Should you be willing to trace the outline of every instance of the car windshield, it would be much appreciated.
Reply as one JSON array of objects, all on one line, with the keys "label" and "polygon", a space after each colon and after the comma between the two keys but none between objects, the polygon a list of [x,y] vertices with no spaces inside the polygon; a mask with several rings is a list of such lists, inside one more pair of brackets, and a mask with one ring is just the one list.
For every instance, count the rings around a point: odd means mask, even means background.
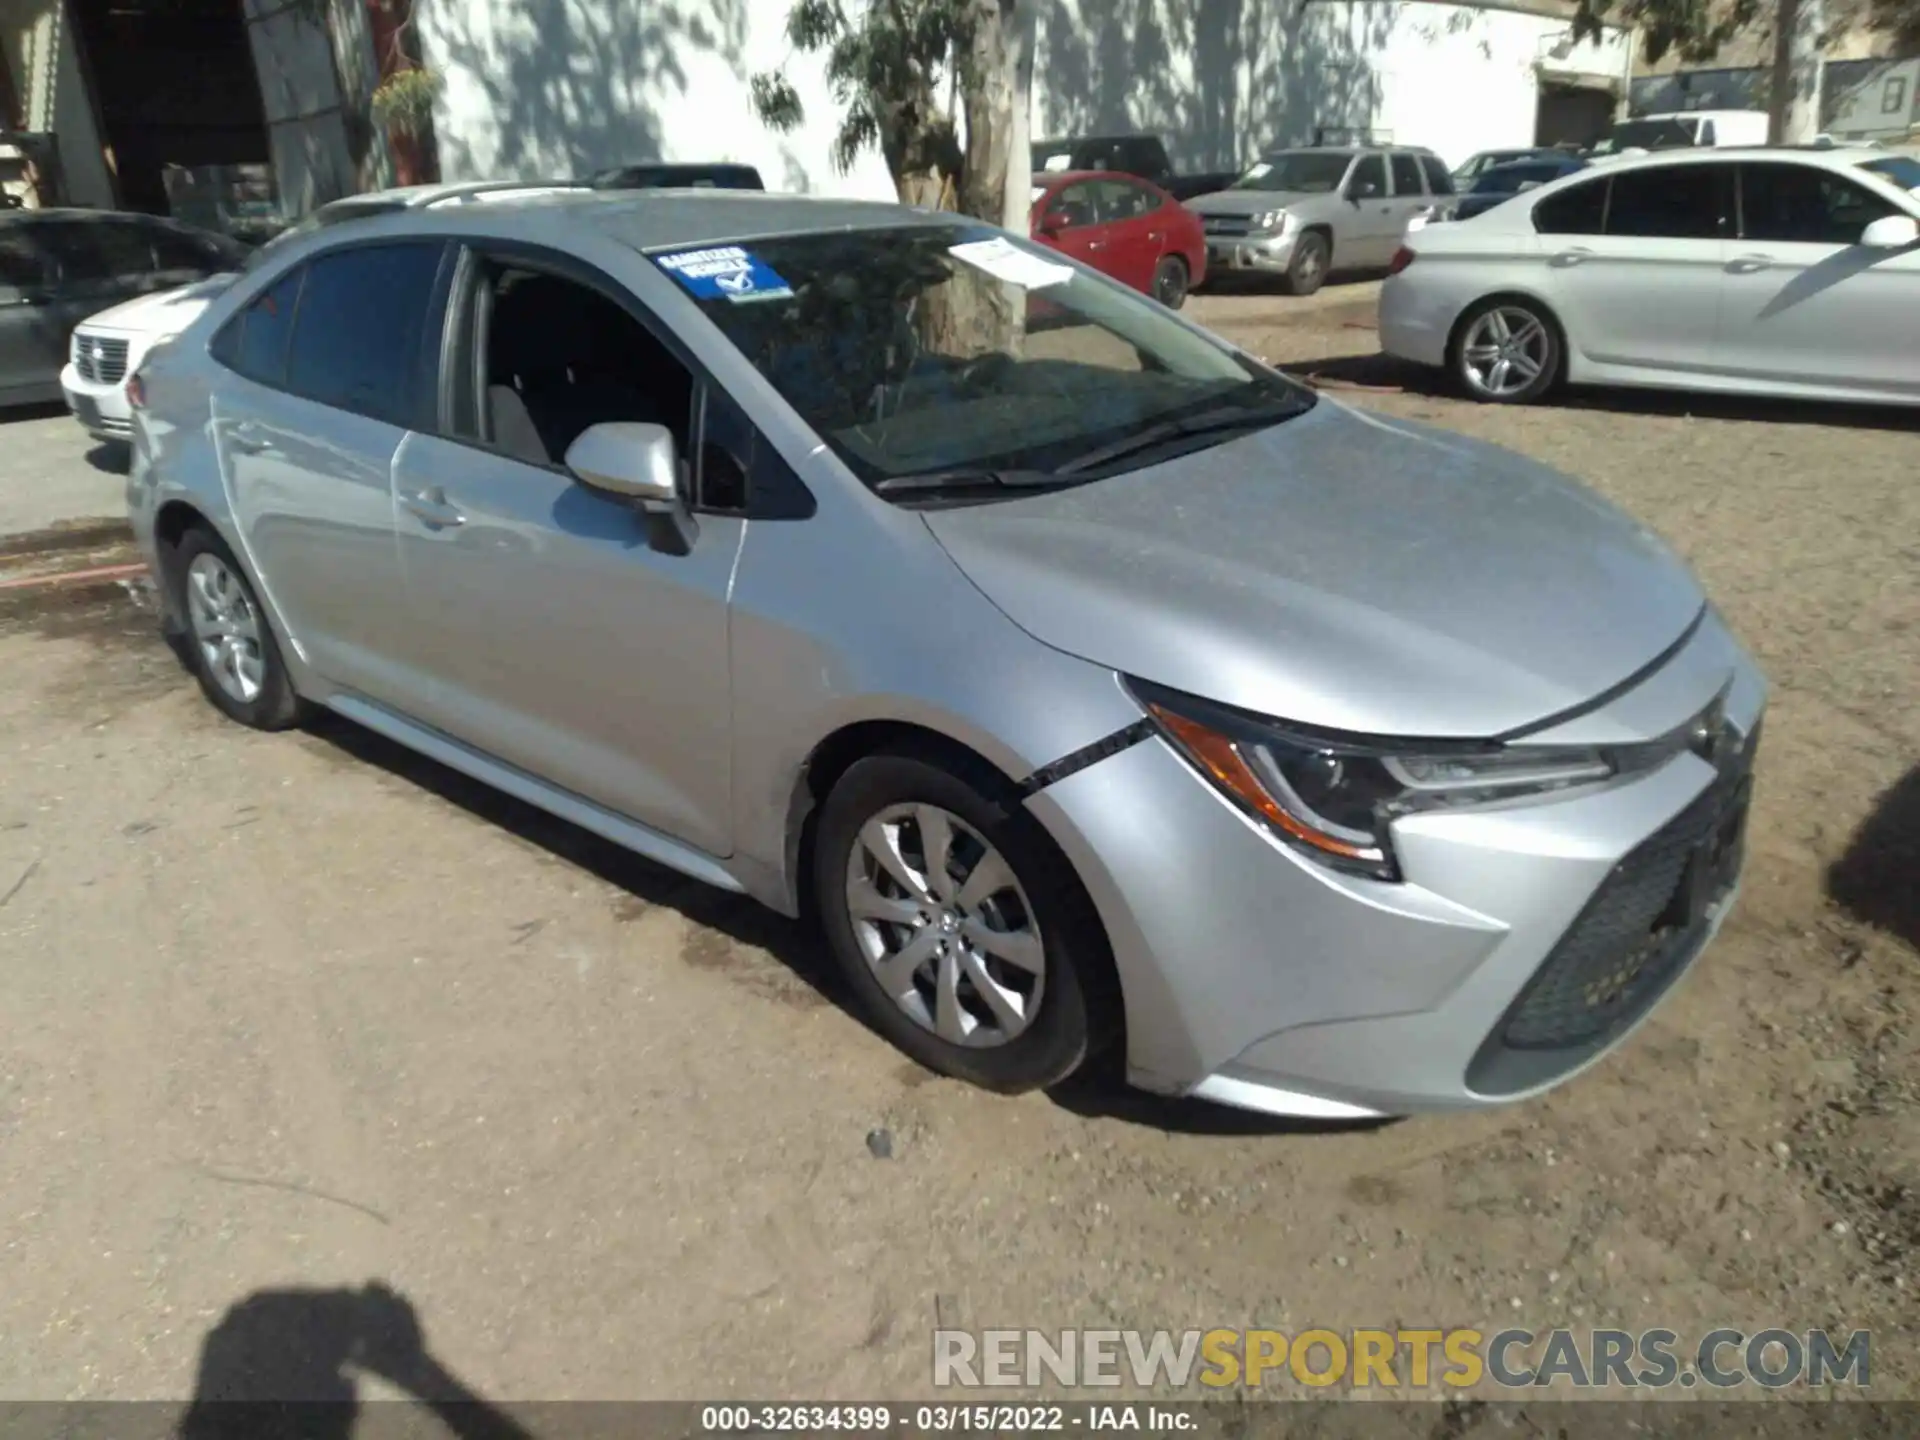
[{"label": "car windshield", "polygon": [[1860,168],[1875,174],[1898,187],[1920,195],[1920,160],[1903,154],[1862,162]]},{"label": "car windshield", "polygon": [[1629,149],[1655,150],[1692,147],[1695,143],[1695,134],[1676,119],[1629,121],[1616,126],[1610,134],[1595,145],[1594,154],[1612,154]]},{"label": "car windshield", "polygon": [[1516,194],[1523,185],[1544,183],[1565,173],[1566,167],[1554,162],[1521,162],[1497,166],[1481,175],[1472,188],[1473,194]]},{"label": "car windshield", "polygon": [[1265,156],[1233,183],[1231,189],[1305,193],[1331,193],[1339,187],[1352,161],[1352,155],[1342,152],[1281,152]]},{"label": "car windshield", "polygon": [[[1312,407],[1312,393],[1199,334],[1132,290],[1063,263],[1051,252],[977,224],[809,233],[651,256],[657,266],[680,282],[711,320],[849,467],[868,484],[950,470],[1047,473],[1167,424],[1201,416],[1210,433],[1221,415],[1257,413],[1267,425]],[[1075,482],[1128,467],[1091,462]]]}]

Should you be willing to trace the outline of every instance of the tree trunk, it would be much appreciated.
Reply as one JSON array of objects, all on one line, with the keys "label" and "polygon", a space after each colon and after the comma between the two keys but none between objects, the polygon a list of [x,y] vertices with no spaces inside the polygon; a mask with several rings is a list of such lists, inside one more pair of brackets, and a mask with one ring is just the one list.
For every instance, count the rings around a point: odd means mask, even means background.
[{"label": "tree trunk", "polygon": [[[967,146],[959,199],[963,213],[1002,226],[1008,220],[1010,173],[1015,167],[1012,152],[1015,139],[1020,51],[1018,0],[972,0],[970,47],[964,61]],[[1015,349],[1024,330],[1025,292],[1001,283],[972,284],[958,281],[948,289],[954,292],[954,338],[962,355]],[[1023,217],[1016,230],[1024,235],[1027,228]]]},{"label": "tree trunk", "polygon": [[1028,234],[1032,204],[1031,134],[1030,129],[1034,60],[1037,26],[1037,0],[1013,0],[1016,46],[1013,62],[1013,84],[1002,226],[1017,233]]},{"label": "tree trunk", "polygon": [[1822,0],[1780,0],[1775,32],[1775,48],[1770,87],[1770,142],[1790,145],[1811,143],[1820,132],[1824,74],[1825,15]]}]

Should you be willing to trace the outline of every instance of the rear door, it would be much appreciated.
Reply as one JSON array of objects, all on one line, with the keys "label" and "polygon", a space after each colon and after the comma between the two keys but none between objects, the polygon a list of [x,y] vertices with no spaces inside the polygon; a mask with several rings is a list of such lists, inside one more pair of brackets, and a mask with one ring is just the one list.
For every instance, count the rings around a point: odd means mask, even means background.
[{"label": "rear door", "polygon": [[1716,339],[1733,208],[1733,165],[1718,162],[1638,168],[1602,175],[1554,195],[1533,209],[1545,267],[1543,283],[1561,318],[1571,347],[1591,362],[1682,375],[1710,371],[1716,363]]},{"label": "rear door", "polygon": [[40,221],[11,216],[0,219],[0,403],[22,403],[58,396],[58,374],[65,361],[67,330],[56,302],[54,266],[39,239]]},{"label": "rear door", "polygon": [[1920,248],[1868,249],[1858,243],[1865,226],[1885,216],[1912,214],[1851,178],[1824,167],[1772,160],[1739,165],[1740,233],[1727,262],[1719,341],[1722,367],[1735,374],[1781,383],[1827,385],[1869,392],[1920,396],[1920,347],[1915,318],[1920,312]]},{"label": "rear door", "polygon": [[443,302],[440,274],[444,247],[435,240],[347,245],[322,254],[268,287],[217,336],[213,355],[231,370],[213,394],[214,433],[241,538],[278,614],[315,668],[329,681],[405,710],[420,694],[421,680],[405,663],[410,626],[396,548],[390,465],[402,438],[433,400],[432,366]]}]

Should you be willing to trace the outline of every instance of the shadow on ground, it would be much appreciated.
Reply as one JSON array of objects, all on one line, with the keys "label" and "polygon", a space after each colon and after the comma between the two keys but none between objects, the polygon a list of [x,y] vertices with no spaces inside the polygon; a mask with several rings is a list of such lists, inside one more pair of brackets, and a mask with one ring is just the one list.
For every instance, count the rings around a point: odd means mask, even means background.
[{"label": "shadow on ground", "polygon": [[1884,793],[1857,832],[1845,854],[1828,869],[1827,886],[1830,897],[1854,918],[1898,937],[1920,950],[1920,767],[1916,767]]},{"label": "shadow on ground", "polygon": [[16,405],[0,405],[0,426],[16,422],[24,422],[57,417],[68,413],[63,401],[51,401]]},{"label": "shadow on ground", "polygon": [[[1599,411],[1633,415],[1900,431],[1920,431],[1920,412],[1914,409],[1636,389],[1564,387],[1532,408],[1550,411]],[[1294,376],[1330,382],[1329,388],[1374,389],[1440,398],[1465,399],[1460,387],[1444,372],[1379,353],[1363,355],[1343,355],[1287,362],[1279,367]]]},{"label": "shadow on ground", "polygon": [[94,444],[87,452],[84,458],[91,467],[103,473],[122,476],[128,474],[131,464],[131,446],[125,441],[102,441]]},{"label": "shadow on ground", "polygon": [[258,1291],[233,1305],[203,1341],[194,1394],[178,1428],[178,1440],[350,1440],[362,1413],[356,1380],[371,1375],[401,1389],[440,1423],[432,1427],[405,1427],[408,1433],[451,1435],[456,1440],[530,1440],[530,1432],[471,1390],[429,1351],[413,1304],[377,1282],[358,1289],[294,1289]]}]

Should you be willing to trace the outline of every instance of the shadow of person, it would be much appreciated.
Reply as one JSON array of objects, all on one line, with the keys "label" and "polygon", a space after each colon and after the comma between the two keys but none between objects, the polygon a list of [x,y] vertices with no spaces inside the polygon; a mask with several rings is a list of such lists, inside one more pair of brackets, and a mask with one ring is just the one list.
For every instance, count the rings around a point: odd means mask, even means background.
[{"label": "shadow of person", "polygon": [[373,1283],[358,1289],[296,1289],[259,1291],[233,1305],[203,1341],[194,1395],[178,1426],[177,1440],[352,1440],[361,1411],[356,1380],[359,1375],[377,1376],[407,1393],[441,1422],[443,1432],[464,1440],[531,1440],[529,1432],[475,1394],[428,1352],[415,1310],[407,1300],[383,1284]]},{"label": "shadow of person", "polygon": [[1851,841],[1845,854],[1829,867],[1826,887],[1831,898],[1854,918],[1898,937],[1920,950],[1920,767],[1915,767],[1881,795]]}]

